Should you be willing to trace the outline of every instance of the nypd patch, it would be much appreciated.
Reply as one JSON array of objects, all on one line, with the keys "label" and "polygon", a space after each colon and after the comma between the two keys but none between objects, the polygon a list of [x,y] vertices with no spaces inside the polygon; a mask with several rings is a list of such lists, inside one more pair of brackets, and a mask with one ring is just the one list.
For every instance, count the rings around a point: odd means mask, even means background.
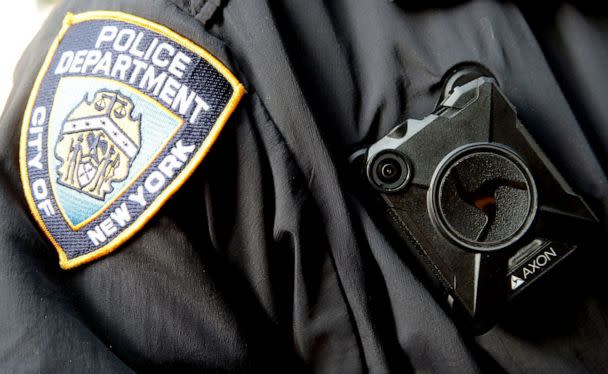
[{"label": "nypd patch", "polygon": [[94,260],[113,251],[132,236],[160,209],[163,204],[189,177],[207,153],[244,93],[244,88],[224,65],[202,48],[165,27],[128,14],[106,11],[67,15],[60,33],[52,45],[34,86],[24,118],[20,148],[21,175],[26,198],[35,219],[59,253],[61,268],[69,269]]}]

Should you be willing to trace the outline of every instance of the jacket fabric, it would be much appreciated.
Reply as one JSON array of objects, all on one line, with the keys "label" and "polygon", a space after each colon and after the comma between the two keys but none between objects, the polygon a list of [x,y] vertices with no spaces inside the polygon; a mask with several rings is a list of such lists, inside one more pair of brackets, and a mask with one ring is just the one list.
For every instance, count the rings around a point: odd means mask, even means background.
[{"label": "jacket fabric", "polygon": [[[608,371],[608,295],[603,275],[606,256],[603,242],[590,247],[505,309],[498,325],[478,338],[460,331],[433,294],[404,248],[361,195],[349,175],[348,156],[361,145],[372,143],[406,118],[421,118],[434,110],[443,74],[458,62],[477,61],[489,68],[540,145],[575,188],[589,197],[601,215],[608,213],[608,78],[608,19],[602,10],[559,2],[540,10],[523,4],[484,2],[419,3],[379,0],[282,0],[278,1],[198,0],[68,0],[57,6],[21,59],[14,76],[14,87],[0,122],[0,372],[120,372],[176,369],[185,371],[392,372],[538,372],[567,373]],[[57,266],[57,255],[28,212],[19,175],[19,140],[23,115],[37,74],[66,13],[80,13],[93,10],[119,10],[165,26],[209,51],[235,74],[248,91],[212,149],[187,182],[136,235],[108,257],[66,272]]]}]

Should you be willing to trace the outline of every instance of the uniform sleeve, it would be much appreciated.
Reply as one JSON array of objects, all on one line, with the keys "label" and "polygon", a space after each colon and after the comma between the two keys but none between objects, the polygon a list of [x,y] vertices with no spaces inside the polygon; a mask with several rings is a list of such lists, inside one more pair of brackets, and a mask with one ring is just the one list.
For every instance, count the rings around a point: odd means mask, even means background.
[{"label": "uniform sleeve", "polygon": [[33,222],[26,207],[19,177],[18,150],[21,121],[33,82],[48,47],[61,24],[62,13],[67,9],[65,5],[58,8],[50,17],[37,36],[31,43],[19,63],[14,75],[14,87],[6,105],[0,123],[0,240],[0,334],[0,371],[9,372],[90,372],[94,371],[129,372],[129,368],[115,354],[110,346],[96,335],[83,315],[75,306],[75,299],[66,284],[66,278],[54,264],[55,257]]},{"label": "uniform sleeve", "polygon": [[[69,0],[55,10],[24,55],[14,76],[15,86],[0,121],[0,371],[120,372],[133,370],[331,372],[450,372],[601,371],[607,360],[597,348],[606,344],[606,300],[599,286],[602,260],[572,263],[557,281],[539,287],[527,300],[509,307],[505,321],[480,338],[462,333],[434,297],[404,249],[369,206],[347,174],[348,157],[356,147],[376,140],[406,118],[420,118],[431,112],[438,95],[438,84],[444,72],[462,61],[480,61],[494,72],[504,90],[550,155],[583,191],[595,197],[606,211],[605,137],[600,124],[605,116],[601,109],[590,113],[584,129],[578,125],[587,108],[572,104],[579,92],[603,92],[597,65],[583,64],[580,55],[603,56],[598,49],[569,39],[569,54],[547,62],[548,51],[564,50],[542,39],[515,4],[476,2],[426,11],[399,1],[371,0],[352,2],[303,1]],[[67,271],[59,269],[57,252],[29,210],[20,176],[19,146],[26,107],[38,72],[68,12],[75,15],[98,10],[117,18],[138,17],[181,36],[180,42],[201,47],[237,78],[247,91],[198,167],[137,231],[107,256]],[[564,8],[560,33],[565,40],[592,27],[575,10]],[[572,67],[587,85],[563,83],[556,66]],[[201,73],[201,86],[214,85]],[[601,31],[585,33],[601,40]],[[107,24],[111,37],[116,18]],[[104,93],[119,100],[117,91]],[[568,84],[571,97],[561,91]]]},{"label": "uniform sleeve", "polygon": [[238,371],[258,369],[300,371],[306,369],[360,371],[362,363],[355,331],[332,262],[323,228],[316,206],[293,155],[252,85],[201,164],[181,187],[138,232],[109,256],[68,271],[59,270],[57,253],[28,210],[19,173],[19,141],[26,105],[36,77],[66,14],[103,10],[136,16],[166,27],[209,52],[242,80],[246,81],[223,41],[203,27],[216,8],[201,2],[134,1],[103,1],[69,1],[56,9],[26,52],[15,75],[15,87],[2,119],[0,130],[0,210],[2,214],[0,232],[0,330],[0,368],[12,371],[112,372],[159,369]]}]

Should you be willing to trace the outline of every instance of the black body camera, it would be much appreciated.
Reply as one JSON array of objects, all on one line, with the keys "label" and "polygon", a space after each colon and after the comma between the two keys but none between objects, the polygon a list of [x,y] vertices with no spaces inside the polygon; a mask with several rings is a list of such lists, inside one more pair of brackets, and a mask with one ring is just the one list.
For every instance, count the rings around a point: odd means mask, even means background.
[{"label": "black body camera", "polygon": [[351,159],[366,182],[377,194],[386,217],[440,291],[440,298],[445,300],[457,318],[478,333],[492,326],[501,307],[578,248],[598,230],[598,219],[582,198],[574,192],[518,119],[514,108],[501,91],[492,75],[480,66],[457,68],[446,80],[442,99],[435,112],[421,120],[411,119],[396,127],[387,135],[366,149],[356,152]]}]

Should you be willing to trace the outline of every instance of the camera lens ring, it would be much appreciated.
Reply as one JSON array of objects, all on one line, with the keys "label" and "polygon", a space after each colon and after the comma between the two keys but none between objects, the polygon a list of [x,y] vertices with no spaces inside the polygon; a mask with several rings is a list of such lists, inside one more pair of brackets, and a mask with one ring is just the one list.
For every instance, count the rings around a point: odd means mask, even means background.
[{"label": "camera lens ring", "polygon": [[395,193],[401,191],[411,181],[412,171],[409,160],[399,152],[391,150],[392,151],[385,151],[375,156],[373,160],[369,164],[367,172],[369,181],[374,188],[381,192],[388,193]]},{"label": "camera lens ring", "polygon": [[[473,143],[456,149],[446,156],[438,165],[431,180],[430,186],[427,193],[427,209],[432,222],[436,229],[445,237],[452,242],[465,249],[481,252],[490,252],[505,248],[519,241],[530,229],[536,216],[538,205],[538,198],[537,191],[533,176],[523,160],[513,151],[506,146],[494,143]],[[519,201],[523,208],[521,214],[512,222],[513,226],[510,230],[504,230],[509,233],[497,240],[487,242],[472,239],[453,227],[453,219],[449,218],[442,206],[445,195],[444,187],[446,179],[453,169],[464,160],[480,157],[495,157],[518,173],[525,186],[524,198]]]}]

